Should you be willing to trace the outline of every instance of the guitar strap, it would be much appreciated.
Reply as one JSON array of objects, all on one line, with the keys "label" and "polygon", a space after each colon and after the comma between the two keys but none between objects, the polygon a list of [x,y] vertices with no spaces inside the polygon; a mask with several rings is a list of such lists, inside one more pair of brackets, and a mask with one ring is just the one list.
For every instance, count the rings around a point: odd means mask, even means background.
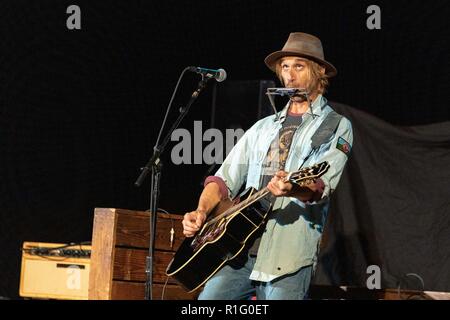
[{"label": "guitar strap", "polygon": [[319,127],[316,131],[311,138],[311,146],[312,150],[316,150],[323,144],[329,140],[336,130],[341,119],[342,119],[342,115],[338,114],[333,109],[326,117],[322,122]]},{"label": "guitar strap", "polygon": [[304,158],[302,163],[299,168],[300,170],[312,154],[318,150],[319,150],[320,146],[325,143],[329,140],[336,130],[340,121],[344,117],[332,110],[327,115],[320,125],[311,138],[311,148],[309,154]]}]

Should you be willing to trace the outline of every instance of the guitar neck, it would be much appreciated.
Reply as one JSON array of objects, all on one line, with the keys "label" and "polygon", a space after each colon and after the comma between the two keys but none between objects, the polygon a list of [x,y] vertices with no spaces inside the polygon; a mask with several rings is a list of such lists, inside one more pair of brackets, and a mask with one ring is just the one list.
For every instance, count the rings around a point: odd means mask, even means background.
[{"label": "guitar neck", "polygon": [[[330,166],[327,161],[323,162],[310,167],[301,169],[295,172],[289,173],[287,177],[284,178],[284,182],[289,181],[300,186],[302,186],[317,178],[318,178],[327,172]],[[266,187],[253,194],[243,201],[232,207],[208,221],[205,225],[213,224],[222,219],[236,212],[238,212],[255,202],[261,199],[270,193],[267,187]]]}]

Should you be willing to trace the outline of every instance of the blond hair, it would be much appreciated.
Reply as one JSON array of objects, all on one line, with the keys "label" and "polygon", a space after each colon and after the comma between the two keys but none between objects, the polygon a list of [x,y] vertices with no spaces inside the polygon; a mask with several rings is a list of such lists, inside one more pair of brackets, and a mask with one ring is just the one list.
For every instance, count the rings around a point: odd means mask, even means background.
[{"label": "blond hair", "polygon": [[[328,76],[322,71],[323,67],[314,61],[304,58],[300,58],[305,62],[308,67],[308,75],[309,85],[307,89],[311,93],[316,91],[320,94],[326,93],[326,89],[329,85]],[[282,78],[281,73],[281,63],[283,59],[282,58],[277,61],[276,66],[276,74],[282,84],[285,85]]]}]

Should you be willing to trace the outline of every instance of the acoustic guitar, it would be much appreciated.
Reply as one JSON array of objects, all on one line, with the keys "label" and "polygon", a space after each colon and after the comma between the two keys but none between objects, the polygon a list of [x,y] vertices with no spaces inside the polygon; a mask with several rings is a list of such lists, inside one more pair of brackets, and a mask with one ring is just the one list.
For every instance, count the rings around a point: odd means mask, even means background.
[{"label": "acoustic guitar", "polygon": [[[264,225],[273,203],[270,191],[266,187],[258,192],[253,188],[249,188],[236,198],[223,200],[219,203],[209,215],[203,226],[193,237],[187,238],[183,241],[166,270],[166,274],[174,278],[190,292],[199,288],[226,263],[237,256],[243,249],[251,235]],[[303,186],[315,180],[327,172],[329,165],[326,161],[313,166],[301,169],[298,171],[289,173],[285,180],[298,185]]]}]

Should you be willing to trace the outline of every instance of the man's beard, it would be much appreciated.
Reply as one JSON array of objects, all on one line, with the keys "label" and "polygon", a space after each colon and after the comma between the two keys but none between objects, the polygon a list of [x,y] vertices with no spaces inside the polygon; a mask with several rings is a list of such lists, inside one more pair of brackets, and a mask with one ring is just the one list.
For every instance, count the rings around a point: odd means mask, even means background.
[{"label": "man's beard", "polygon": [[303,94],[297,94],[293,95],[290,99],[291,101],[300,103],[303,102],[307,101],[307,96]]}]

